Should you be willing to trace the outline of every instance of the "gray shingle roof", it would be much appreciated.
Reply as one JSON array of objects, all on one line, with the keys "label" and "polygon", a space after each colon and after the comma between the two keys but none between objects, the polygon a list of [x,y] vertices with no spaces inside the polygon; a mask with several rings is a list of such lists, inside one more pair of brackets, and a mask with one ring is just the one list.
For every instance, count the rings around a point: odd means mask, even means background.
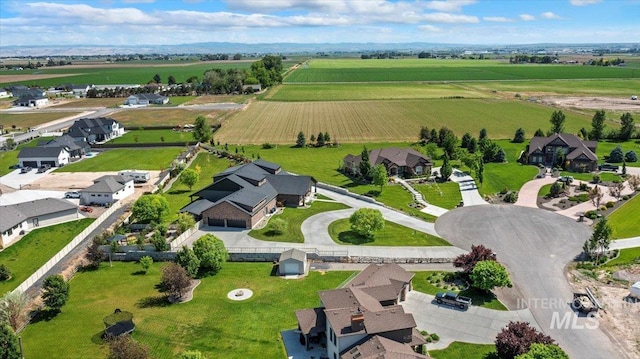
[{"label": "gray shingle roof", "polygon": [[103,176],[95,180],[94,179],[94,184],[78,192],[91,193],[108,193],[112,194],[117,192],[121,190],[125,187],[124,185],[127,181],[122,178],[122,176],[117,176]]},{"label": "gray shingle roof", "polygon": [[0,211],[2,214],[0,217],[0,231],[3,232],[29,218],[65,211],[78,208],[77,206],[67,200],[52,198],[41,199],[5,206],[0,206]]},{"label": "gray shingle roof", "polygon": [[57,146],[55,147],[22,147],[18,155],[18,158],[26,158],[41,157],[45,157],[58,158],[58,157],[62,151],[65,151],[64,147]]},{"label": "gray shingle roof", "polygon": [[313,177],[309,176],[281,175],[267,175],[266,179],[274,188],[279,194],[296,195],[303,196],[307,194],[313,183],[318,183]]},{"label": "gray shingle roof", "polygon": [[164,100],[165,99],[168,97],[160,95],[153,93],[142,93],[138,94],[131,95],[139,99],[144,99],[150,101],[154,101],[160,99]]},{"label": "gray shingle roof", "polygon": [[179,211],[182,212],[187,212],[192,214],[199,215],[203,212],[210,208],[214,205],[214,204],[215,203],[205,199],[201,199],[193,202],[184,207]]},{"label": "gray shingle roof", "polygon": [[326,328],[326,318],[324,308],[317,307],[319,308],[297,310],[295,313],[301,330],[303,334],[315,334],[324,332]]},{"label": "gray shingle roof", "polygon": [[302,262],[306,261],[306,252],[303,251],[295,248],[293,248],[282,252],[280,256],[279,261],[281,261],[289,259],[294,259]]}]

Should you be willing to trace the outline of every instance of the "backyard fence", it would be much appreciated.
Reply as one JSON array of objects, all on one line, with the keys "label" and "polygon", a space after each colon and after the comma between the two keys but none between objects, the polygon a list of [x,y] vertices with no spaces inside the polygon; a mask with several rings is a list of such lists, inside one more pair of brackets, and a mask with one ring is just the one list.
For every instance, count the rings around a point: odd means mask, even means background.
[{"label": "backyard fence", "polygon": [[93,231],[107,219],[112,214],[123,205],[119,201],[114,203],[100,216],[90,225],[86,228],[54,256],[50,259],[17,287],[14,292],[18,291],[24,293],[40,279],[79,244]]},{"label": "backyard fence", "polygon": [[173,240],[170,244],[170,249],[171,251],[175,251],[179,249],[188,238],[201,228],[203,227],[203,220],[198,221],[196,225],[188,229],[180,235]]}]

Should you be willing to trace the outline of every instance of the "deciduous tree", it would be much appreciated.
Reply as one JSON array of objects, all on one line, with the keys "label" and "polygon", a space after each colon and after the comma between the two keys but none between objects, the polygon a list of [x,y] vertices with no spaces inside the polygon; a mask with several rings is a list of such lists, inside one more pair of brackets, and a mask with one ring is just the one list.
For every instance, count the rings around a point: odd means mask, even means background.
[{"label": "deciduous tree", "polygon": [[18,337],[8,324],[0,322],[0,358],[5,359],[20,359],[21,357],[19,349]]},{"label": "deciduous tree", "polygon": [[169,262],[162,270],[162,282],[161,284],[169,297],[169,301],[180,300],[187,291],[191,284],[191,278],[183,267],[173,262]]},{"label": "deciduous tree", "polygon": [[142,195],[135,203],[132,209],[132,217],[134,221],[141,222],[153,222],[160,223],[165,216],[169,214],[169,205],[167,199],[161,195]]},{"label": "deciduous tree", "polygon": [[109,354],[107,359],[145,359],[149,358],[148,349],[146,346],[135,341],[128,335],[120,335],[120,336],[108,338]]},{"label": "deciduous tree", "polygon": [[470,278],[474,287],[486,291],[490,291],[497,287],[511,286],[511,282],[505,267],[493,260],[484,260],[476,263],[473,270],[470,275]]},{"label": "deciduous tree", "polygon": [[599,141],[603,136],[605,126],[605,122],[606,118],[604,110],[597,110],[592,119],[592,128],[589,139]]},{"label": "deciduous tree", "polygon": [[269,232],[276,235],[280,235],[284,234],[287,230],[288,226],[288,224],[284,219],[280,218],[274,218],[269,221]]},{"label": "deciduous tree", "polygon": [[377,165],[373,168],[373,184],[380,187],[380,193],[382,193],[384,186],[387,184],[388,180],[387,171],[385,166],[381,164]]},{"label": "deciduous tree", "polygon": [[207,119],[203,116],[199,116],[195,119],[193,131],[193,136],[195,140],[204,143],[208,142],[212,136],[211,126],[209,124]]},{"label": "deciduous tree", "polygon": [[588,196],[592,203],[596,208],[596,209],[600,207],[600,204],[604,195],[598,185],[595,185],[593,188],[588,191]]},{"label": "deciduous tree", "polygon": [[495,253],[489,248],[482,245],[472,245],[470,252],[466,254],[462,254],[455,258],[453,263],[454,267],[462,268],[462,272],[466,274],[470,274],[473,270],[475,266],[478,262],[485,261],[495,261],[496,257]]},{"label": "deciduous tree", "polygon": [[144,256],[140,258],[139,262],[143,269],[144,273],[146,273],[153,263],[153,258],[149,256]]},{"label": "deciduous tree", "polygon": [[499,358],[504,359],[514,359],[516,356],[527,353],[530,349],[531,345],[536,343],[543,344],[554,344],[554,340],[550,337],[539,332],[534,328],[525,322],[510,322],[497,336],[495,341],[496,349]]},{"label": "deciduous tree", "polygon": [[349,220],[352,230],[362,236],[369,238],[373,238],[376,231],[382,230],[384,227],[384,220],[380,211],[376,209],[366,208],[360,208],[353,213],[350,217]]},{"label": "deciduous tree", "polygon": [[193,250],[195,254],[200,260],[200,273],[209,274],[216,274],[221,269],[222,265],[228,258],[228,253],[222,241],[213,235],[207,234],[196,240],[193,245]]},{"label": "deciduous tree", "polygon": [[604,217],[598,221],[594,227],[593,233],[589,240],[591,248],[595,249],[596,255],[596,263],[599,264],[599,260],[600,256],[609,248],[612,233],[612,229],[608,223],[607,219],[608,218]]},{"label": "deciduous tree", "polygon": [[631,114],[628,112],[620,116],[621,126],[619,134],[619,139],[623,141],[629,140],[633,135],[635,131],[635,127],[634,120]]},{"label": "deciduous tree", "polygon": [[430,138],[430,132],[427,126],[422,126],[419,133],[419,138],[420,142],[425,143],[429,142]]},{"label": "deciduous tree", "polygon": [[0,300],[0,323],[7,322],[15,332],[24,322],[26,318],[28,302],[26,296],[21,291],[15,290],[17,291],[10,291],[4,294]]},{"label": "deciduous tree", "polygon": [[195,254],[191,248],[184,246],[183,245],[182,249],[177,252],[176,257],[176,263],[185,269],[188,274],[192,277],[197,277],[200,265],[200,260]]},{"label": "deciduous tree", "polygon": [[52,275],[45,278],[42,287],[43,292],[42,296],[44,304],[52,310],[55,311],[60,311],[68,299],[70,289],[69,285],[61,275]]},{"label": "deciduous tree", "polygon": [[189,191],[191,191],[193,186],[199,181],[199,173],[192,169],[187,169],[183,171],[182,171],[180,175],[180,182],[185,185],[189,188]]},{"label": "deciduous tree", "polygon": [[625,186],[624,182],[616,182],[618,183],[613,183],[609,188],[609,194],[613,197],[619,200],[621,199],[623,190],[624,190]]},{"label": "deciduous tree", "polygon": [[561,348],[556,345],[552,344],[547,344],[533,343],[527,353],[523,354],[517,356],[516,359],[569,359],[569,357]]}]

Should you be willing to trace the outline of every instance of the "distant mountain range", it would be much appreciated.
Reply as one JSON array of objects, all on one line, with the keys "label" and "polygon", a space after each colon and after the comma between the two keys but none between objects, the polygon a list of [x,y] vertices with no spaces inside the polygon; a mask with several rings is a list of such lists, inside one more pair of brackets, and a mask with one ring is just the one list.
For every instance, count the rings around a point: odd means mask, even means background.
[{"label": "distant mountain range", "polygon": [[117,45],[107,45],[103,46],[91,45],[55,45],[33,46],[0,46],[0,57],[55,56],[78,56],[148,54],[203,54],[207,53],[246,54],[303,54],[373,52],[378,51],[441,51],[449,50],[472,51],[516,50],[520,49],[539,50],[545,49],[550,50],[574,49],[578,50],[599,49],[618,49],[639,48],[640,44],[553,44],[475,45],[431,43],[416,42],[412,43],[267,43],[257,44],[218,42],[171,45],[133,45],[129,46]]}]

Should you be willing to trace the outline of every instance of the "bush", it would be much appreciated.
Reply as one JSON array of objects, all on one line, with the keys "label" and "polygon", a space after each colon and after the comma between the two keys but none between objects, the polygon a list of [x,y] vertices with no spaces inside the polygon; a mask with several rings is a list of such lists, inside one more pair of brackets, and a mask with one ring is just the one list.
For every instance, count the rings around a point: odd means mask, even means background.
[{"label": "bush", "polygon": [[510,322],[497,336],[495,341],[496,349],[499,358],[504,359],[512,359],[519,355],[524,354],[528,352],[532,344],[536,343],[545,344],[555,344],[552,338],[539,332],[534,328],[525,322]]},{"label": "bush", "polygon": [[430,337],[433,341],[437,341],[439,340],[439,336],[437,334],[433,333],[430,336]]},{"label": "bush", "polygon": [[629,152],[625,153],[625,161],[628,162],[637,162],[638,158],[637,157],[637,153],[636,155],[635,151],[627,151]]},{"label": "bush", "polygon": [[518,196],[517,192],[513,191],[508,193],[507,193],[504,198],[504,201],[508,203],[514,203],[517,201],[518,197]]},{"label": "bush", "polygon": [[601,211],[606,211],[607,207],[605,205],[601,205],[598,209]]},{"label": "bush", "polygon": [[614,163],[619,163],[623,161],[623,152],[620,146],[618,146],[612,150],[609,155],[608,161]]},{"label": "bush", "polygon": [[262,149],[270,149],[275,148],[275,145],[270,143],[264,143],[261,145]]},{"label": "bush", "polygon": [[581,182],[578,187],[579,190],[582,191],[587,191],[588,189],[588,185],[586,183],[582,182]]},{"label": "bush", "polygon": [[593,210],[592,210],[585,212],[585,217],[590,219],[595,220],[597,217],[597,212]]},{"label": "bush", "polygon": [[615,202],[611,201],[610,201],[605,204],[606,208],[611,208],[615,206]]},{"label": "bush", "polygon": [[601,178],[600,175],[596,174],[594,176],[593,174],[592,180],[593,178],[592,182],[596,184],[601,182]]},{"label": "bush", "polygon": [[628,200],[630,197],[627,195],[625,195],[621,198],[624,200]]},{"label": "bush", "polygon": [[161,252],[166,251],[169,249],[169,245],[166,240],[164,236],[162,236],[159,232],[155,232],[152,239],[152,244],[153,244],[156,251],[160,251]]},{"label": "bush", "polygon": [[9,269],[5,264],[0,264],[0,281],[5,281],[12,277],[12,273]]}]

